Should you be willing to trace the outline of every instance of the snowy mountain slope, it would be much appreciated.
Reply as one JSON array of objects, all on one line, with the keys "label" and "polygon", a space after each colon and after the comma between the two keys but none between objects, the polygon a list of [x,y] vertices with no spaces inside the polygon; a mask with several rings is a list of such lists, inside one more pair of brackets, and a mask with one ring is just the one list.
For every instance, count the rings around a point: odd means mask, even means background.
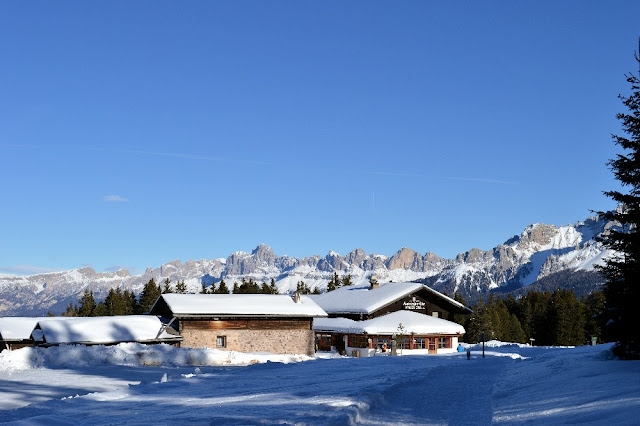
[{"label": "snowy mountain slope", "polygon": [[592,271],[594,266],[612,253],[601,246],[594,238],[608,231],[617,224],[595,217],[576,224],[558,227],[552,225],[534,224],[525,228],[522,233],[487,251],[474,249],[461,253],[454,259],[443,259],[432,253],[420,254],[409,248],[402,248],[391,257],[375,254],[367,254],[361,249],[356,249],[344,256],[332,251],[324,257],[318,255],[302,258],[276,255],[270,247],[262,244],[251,252],[235,252],[226,259],[173,261],[133,276],[127,270],[99,273],[90,268],[26,276],[0,274],[0,315],[21,315],[44,314],[49,310],[55,313],[63,311],[69,302],[76,302],[84,289],[91,289],[98,299],[105,297],[111,287],[120,287],[139,292],[147,281],[153,277],[159,284],[168,278],[173,284],[184,279],[190,292],[198,292],[203,282],[207,287],[224,279],[230,288],[235,282],[251,278],[259,282],[275,280],[281,293],[293,291],[299,281],[304,281],[309,287],[324,290],[331,276],[336,273],[341,277],[350,274],[355,285],[366,283],[371,275],[376,275],[381,282],[403,282],[421,280],[440,290],[449,292],[458,291],[466,295],[505,288],[518,288],[530,285],[541,279],[563,271]]}]

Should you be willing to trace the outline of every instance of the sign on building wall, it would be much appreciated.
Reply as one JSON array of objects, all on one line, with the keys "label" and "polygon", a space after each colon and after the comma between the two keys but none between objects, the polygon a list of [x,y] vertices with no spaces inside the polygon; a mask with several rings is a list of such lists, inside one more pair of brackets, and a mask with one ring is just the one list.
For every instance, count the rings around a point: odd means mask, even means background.
[{"label": "sign on building wall", "polygon": [[426,303],[423,301],[413,296],[412,298],[403,302],[403,309],[406,310],[416,311],[420,310],[422,311],[426,310]]}]

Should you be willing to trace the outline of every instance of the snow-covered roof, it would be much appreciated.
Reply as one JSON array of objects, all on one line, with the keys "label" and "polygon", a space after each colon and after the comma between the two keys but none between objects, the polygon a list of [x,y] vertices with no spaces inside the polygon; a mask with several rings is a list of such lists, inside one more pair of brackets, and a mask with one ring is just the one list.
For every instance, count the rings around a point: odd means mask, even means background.
[{"label": "snow-covered roof", "polygon": [[345,318],[321,318],[314,321],[314,331],[319,332],[330,332],[352,334],[391,335],[399,333],[399,325],[402,324],[403,328],[403,334],[430,335],[442,335],[465,334],[464,327],[456,323],[439,318],[414,312],[401,310],[386,315],[363,321],[356,321]]},{"label": "snow-covered roof", "polygon": [[461,309],[468,310],[464,305],[420,283],[381,283],[379,287],[375,289],[371,289],[369,285],[357,286],[350,286],[342,287],[336,290],[312,297],[314,301],[324,309],[327,313],[358,313],[369,314],[406,296],[422,289],[426,290],[454,305]]},{"label": "snow-covered roof", "polygon": [[179,336],[169,334],[165,330],[165,326],[158,317],[146,315],[133,315],[127,316],[82,317],[64,318],[53,318],[38,322],[37,329],[33,331],[34,340],[43,341],[49,344],[82,343],[97,344],[107,344],[125,342],[150,342],[180,340]]},{"label": "snow-covered roof", "polygon": [[309,297],[301,296],[299,301],[295,302],[289,295],[249,294],[178,294],[173,293],[161,295],[151,310],[153,312],[162,298],[175,317],[188,316],[272,316],[305,317],[326,317],[327,313]]},{"label": "snow-covered roof", "polygon": [[[31,336],[31,333],[39,321],[44,321],[54,319],[54,317],[0,317],[0,340],[11,341],[16,341],[29,340]],[[66,317],[56,318],[59,319],[66,319]]]}]

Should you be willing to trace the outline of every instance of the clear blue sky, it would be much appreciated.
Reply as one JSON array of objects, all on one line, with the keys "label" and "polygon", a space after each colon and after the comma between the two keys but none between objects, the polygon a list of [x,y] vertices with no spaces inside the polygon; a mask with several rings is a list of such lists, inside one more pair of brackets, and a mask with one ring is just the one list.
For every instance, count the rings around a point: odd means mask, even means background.
[{"label": "clear blue sky", "polygon": [[587,218],[589,211],[615,207],[601,192],[618,187],[604,163],[618,151],[609,135],[621,131],[614,114],[625,110],[616,95],[629,92],[624,74],[638,69],[633,57],[640,33],[640,1],[451,2],[149,1],[10,1],[0,4],[0,200],[0,271],[22,273],[90,266],[99,271],[127,267],[135,271],[170,261],[222,257],[266,243],[277,253],[299,257],[336,251],[344,255],[354,248],[389,255],[404,246],[450,258],[473,247],[488,250],[535,222],[561,225]]}]

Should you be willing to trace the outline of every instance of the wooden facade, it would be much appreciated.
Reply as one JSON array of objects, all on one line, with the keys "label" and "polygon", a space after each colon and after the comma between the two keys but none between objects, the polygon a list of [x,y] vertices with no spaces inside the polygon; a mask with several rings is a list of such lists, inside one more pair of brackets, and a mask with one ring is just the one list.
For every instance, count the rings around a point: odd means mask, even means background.
[{"label": "wooden facade", "polygon": [[[425,286],[415,283],[388,283],[352,289],[340,289],[329,295],[318,296],[318,302],[329,314],[328,320],[316,322],[316,348],[323,351],[335,350],[343,354],[355,356],[373,356],[379,353],[390,352],[392,347],[397,350],[428,354],[455,352],[458,345],[458,340],[465,332],[463,327],[453,321],[456,314],[471,313],[470,309],[447,296]],[[404,336],[397,336],[399,324],[410,325],[415,332]]]},{"label": "wooden facade", "polygon": [[34,346],[34,342],[32,340],[12,341],[7,341],[0,338],[0,352],[4,350],[14,350],[26,347],[30,347]]},{"label": "wooden facade", "polygon": [[451,335],[413,335],[405,336],[395,341],[393,336],[387,335],[347,334],[340,333],[318,332],[316,335],[316,342],[317,350],[322,351],[330,351],[334,350],[343,354],[361,357],[374,356],[377,354],[387,354],[391,352],[394,345],[397,350],[411,351],[410,353],[418,354],[420,353],[424,354],[451,353],[455,352],[458,345],[458,340],[462,335],[453,334]]}]

